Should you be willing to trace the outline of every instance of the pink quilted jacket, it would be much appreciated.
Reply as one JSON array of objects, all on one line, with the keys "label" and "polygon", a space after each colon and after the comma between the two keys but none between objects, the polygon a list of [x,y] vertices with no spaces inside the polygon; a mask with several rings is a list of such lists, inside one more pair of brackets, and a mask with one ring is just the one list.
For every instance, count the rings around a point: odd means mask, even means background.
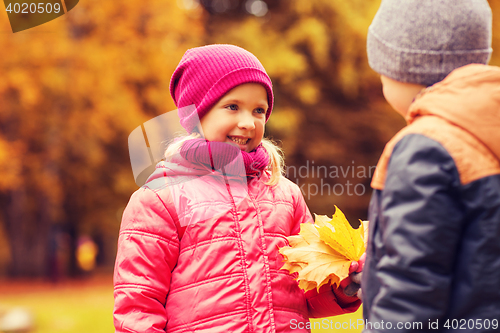
[{"label": "pink quilted jacket", "polygon": [[[300,322],[307,322],[309,317],[325,317],[355,311],[361,303],[357,298],[344,298],[341,292],[328,287],[305,294],[291,275],[279,269],[283,263],[277,248],[287,244],[286,237],[299,233],[299,225],[312,219],[299,188],[284,177],[277,186],[268,186],[264,184],[270,175],[264,174],[259,180],[247,181],[224,176],[220,171],[209,172],[185,161],[179,164],[160,163],[146,185],[133,194],[124,213],[119,237],[114,279],[115,289],[114,323],[117,332],[207,332],[290,332]],[[295,328],[292,332],[309,332]]]}]

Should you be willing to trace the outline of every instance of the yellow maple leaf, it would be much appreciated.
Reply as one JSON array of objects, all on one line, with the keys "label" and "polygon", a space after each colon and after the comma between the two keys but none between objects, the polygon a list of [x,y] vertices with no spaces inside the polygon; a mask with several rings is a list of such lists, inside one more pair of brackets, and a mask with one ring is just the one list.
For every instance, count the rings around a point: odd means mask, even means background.
[{"label": "yellow maple leaf", "polygon": [[[320,287],[327,282],[338,284],[341,279],[347,277],[349,268],[350,262],[341,257],[336,251],[320,240],[318,235],[312,236],[316,238],[309,238],[298,246],[293,247],[287,246],[280,249],[280,253],[283,254],[286,259],[285,263],[282,269],[287,269],[291,273],[298,272],[298,278],[299,284],[305,291]],[[314,229],[314,225],[310,224]]]},{"label": "yellow maple leaf", "polygon": [[350,261],[358,261],[363,253],[365,252],[364,235],[364,227],[362,223],[358,229],[353,229],[349,222],[347,220],[345,216],[337,206],[335,206],[335,213],[329,222],[322,221],[325,225],[319,227],[320,239],[329,245],[339,253],[346,259]]},{"label": "yellow maple leaf", "polygon": [[298,283],[300,288],[304,290],[305,291],[316,289],[317,285],[315,282],[311,282],[306,280],[299,280]]},{"label": "yellow maple leaf", "polygon": [[314,214],[315,216],[315,220],[314,224],[318,227],[327,226],[332,226],[330,223],[332,219],[325,215],[320,215]]},{"label": "yellow maple leaf", "polygon": [[283,265],[281,269],[287,269],[291,275],[292,273],[299,272],[303,268],[307,266],[307,264],[305,263],[293,263],[286,261],[284,265]]},{"label": "yellow maple leaf", "polygon": [[291,273],[296,273],[300,288],[307,291],[318,288],[327,283],[338,285],[349,273],[349,268],[352,261],[357,261],[364,251],[365,247],[364,241],[366,240],[365,234],[367,222],[362,221],[359,229],[353,229],[341,211],[336,207],[336,211],[332,218],[316,215],[314,223],[305,223],[301,225],[299,235],[287,237],[290,246],[280,247],[279,251],[285,258],[285,263],[281,269],[285,269]]},{"label": "yellow maple leaf", "polygon": [[300,225],[300,230],[299,235],[294,236],[290,236],[287,238],[291,247],[299,247],[308,245],[312,242],[316,241],[317,238],[319,238],[319,233],[316,226],[311,223],[304,223]]}]

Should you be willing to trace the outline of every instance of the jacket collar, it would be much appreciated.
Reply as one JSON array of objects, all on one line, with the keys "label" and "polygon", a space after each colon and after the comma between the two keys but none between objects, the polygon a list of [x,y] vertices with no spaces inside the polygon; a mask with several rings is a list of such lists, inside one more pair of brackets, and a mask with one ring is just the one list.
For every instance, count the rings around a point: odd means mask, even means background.
[{"label": "jacket collar", "polygon": [[491,150],[496,157],[500,160],[500,68],[492,66],[472,64],[457,69],[451,73],[442,81],[428,88],[418,95],[416,99],[410,107],[406,119],[409,124],[413,123],[418,117],[432,115],[440,117],[470,133],[480,140],[483,144]]}]

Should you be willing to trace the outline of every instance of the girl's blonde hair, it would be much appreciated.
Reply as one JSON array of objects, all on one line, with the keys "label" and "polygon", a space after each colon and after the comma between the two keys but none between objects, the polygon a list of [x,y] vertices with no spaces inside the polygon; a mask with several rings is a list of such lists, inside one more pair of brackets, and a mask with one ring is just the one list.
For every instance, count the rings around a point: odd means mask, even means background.
[{"label": "girl's blonde hair", "polygon": [[[281,148],[277,146],[275,142],[267,138],[263,138],[261,142],[263,147],[266,151],[269,157],[269,164],[267,168],[271,174],[270,180],[264,184],[271,186],[276,185],[284,174],[284,163],[283,152]],[[170,161],[173,156],[179,152],[184,142],[192,139],[201,138],[200,134],[194,131],[192,134],[175,139],[171,144],[169,144],[164,154],[166,161]]]}]

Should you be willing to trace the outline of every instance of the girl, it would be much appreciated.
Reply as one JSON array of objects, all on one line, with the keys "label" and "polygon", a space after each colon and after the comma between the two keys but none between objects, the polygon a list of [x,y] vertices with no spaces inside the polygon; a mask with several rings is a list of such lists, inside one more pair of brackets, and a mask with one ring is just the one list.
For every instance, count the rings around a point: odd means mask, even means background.
[{"label": "girl", "polygon": [[263,137],[265,125],[272,111],[273,97],[271,81],[258,59],[246,50],[230,45],[210,45],[187,50],[171,79],[170,92],[179,110],[180,122],[190,135],[179,139],[167,148],[165,162],[160,162],[146,184],[133,194],[123,215],[114,277],[115,291],[114,323],[117,332],[287,332],[293,329],[298,332],[308,332],[308,318],[330,316],[354,311],[361,305],[358,298],[345,296],[342,291],[330,286],[304,293],[290,274],[280,269],[283,264],[278,248],[287,244],[286,236],[298,234],[301,223],[313,221],[298,187],[282,176],[283,162],[278,147]]}]

